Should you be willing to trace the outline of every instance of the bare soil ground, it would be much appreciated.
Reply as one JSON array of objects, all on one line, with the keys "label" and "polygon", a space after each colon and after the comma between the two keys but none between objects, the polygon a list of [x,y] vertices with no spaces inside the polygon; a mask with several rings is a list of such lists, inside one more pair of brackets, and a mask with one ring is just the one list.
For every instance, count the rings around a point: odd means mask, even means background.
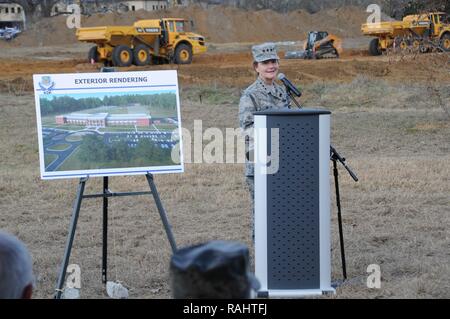
[{"label": "bare soil ground", "polygon": [[[336,298],[449,298],[450,154],[450,78],[449,57],[442,54],[429,54],[417,56],[371,57],[356,46],[338,60],[305,61],[301,60],[281,60],[281,69],[291,79],[302,87],[304,105],[325,107],[332,111],[332,141],[361,179],[356,183],[340,168],[344,228],[347,256],[349,281],[338,289]],[[85,63],[87,46],[54,46],[19,50],[5,49],[0,53],[0,130],[1,135],[0,202],[0,228],[15,234],[27,244],[32,253],[37,278],[35,296],[39,298],[50,298],[54,291],[59,264],[62,258],[77,180],[41,181],[39,175],[38,150],[34,101],[31,75],[38,73],[88,72],[99,68]],[[239,164],[187,164],[185,174],[156,176],[156,181],[179,247],[214,239],[241,241],[252,248],[250,237],[250,203],[243,176],[243,166]],[[170,298],[169,271],[170,249],[154,204],[148,197],[110,199],[109,279],[120,281],[129,288],[131,298]],[[202,120],[204,129],[211,127],[238,127],[237,115],[240,91],[255,79],[249,52],[244,44],[217,45],[207,55],[195,57],[193,65],[183,66],[166,65],[149,67],[144,69],[178,69],[181,88],[181,103],[183,126],[191,128],[194,120]],[[82,298],[99,298],[106,297],[101,281],[101,200],[84,200],[70,262],[81,266]],[[145,177],[111,177],[110,186],[113,191],[147,190]],[[335,215],[333,210],[332,232],[333,280],[342,278]],[[380,264],[382,273],[382,289],[366,288],[367,268],[369,264]],[[87,185],[87,193],[101,191],[101,179],[90,179]]]}]

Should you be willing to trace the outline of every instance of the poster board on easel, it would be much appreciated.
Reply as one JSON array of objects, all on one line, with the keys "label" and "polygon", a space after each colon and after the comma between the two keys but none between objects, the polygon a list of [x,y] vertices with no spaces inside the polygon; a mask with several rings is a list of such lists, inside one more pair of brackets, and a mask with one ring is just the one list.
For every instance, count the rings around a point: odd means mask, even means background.
[{"label": "poster board on easel", "polygon": [[39,74],[33,76],[34,81],[38,134],[41,178],[46,179],[145,174],[149,172],[153,174],[166,173],[179,173],[184,171],[182,153],[180,105],[178,87],[177,72],[172,70],[164,71],[58,74]]}]

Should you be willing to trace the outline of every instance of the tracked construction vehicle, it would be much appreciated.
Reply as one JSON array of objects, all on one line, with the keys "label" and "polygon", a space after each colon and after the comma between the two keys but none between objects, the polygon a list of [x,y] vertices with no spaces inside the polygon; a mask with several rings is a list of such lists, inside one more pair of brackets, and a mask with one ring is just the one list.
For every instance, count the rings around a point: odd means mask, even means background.
[{"label": "tracked construction vehicle", "polygon": [[372,39],[369,45],[369,51],[372,56],[380,55],[389,49],[394,49],[400,51],[415,51],[423,53],[433,51],[441,51],[450,52],[450,19],[444,12],[435,12],[423,14],[405,16],[402,21],[395,21],[363,24],[361,28],[363,34],[367,36],[376,37]]},{"label": "tracked construction vehicle", "polygon": [[307,38],[304,44],[303,51],[290,51],[285,53],[285,58],[321,59],[324,58],[339,58],[339,56],[342,52],[342,40],[338,37],[325,31],[312,31],[307,33]]},{"label": "tracked construction vehicle", "polygon": [[93,43],[96,45],[91,48],[88,54],[88,58],[89,62],[101,62],[107,65],[126,67],[134,64],[140,66],[165,63],[190,64],[194,56],[206,52],[207,49],[204,37],[198,34],[186,31],[188,27],[188,21],[183,19],[173,18],[142,20],[136,22],[131,26],[114,26],[86,27],[77,29],[76,36],[79,41]]},{"label": "tracked construction vehicle", "polygon": [[325,31],[314,31],[308,33],[307,40],[305,43],[304,47],[306,55],[306,58],[314,59],[329,58],[338,58],[342,51],[341,39],[335,35],[329,34]]}]

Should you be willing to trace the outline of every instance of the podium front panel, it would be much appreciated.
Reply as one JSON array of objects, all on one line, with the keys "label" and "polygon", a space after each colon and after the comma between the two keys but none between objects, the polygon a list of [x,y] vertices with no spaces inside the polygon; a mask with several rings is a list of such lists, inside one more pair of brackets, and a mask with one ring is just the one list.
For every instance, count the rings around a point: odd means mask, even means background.
[{"label": "podium front panel", "polygon": [[[290,112],[285,113],[280,112],[255,115],[255,258],[256,274],[262,285],[261,291],[265,291],[271,296],[295,296],[317,294],[331,290],[329,218],[329,152],[330,118],[329,113],[301,112]],[[278,156],[278,164],[273,163]]]},{"label": "podium front panel", "polygon": [[[320,286],[319,245],[319,215],[315,213],[319,206],[319,176],[318,171],[319,117],[312,115],[307,116],[271,116],[267,118],[267,127],[279,129],[279,166],[277,174],[267,174],[267,220],[268,272],[268,285],[274,289],[314,288]],[[271,154],[271,143],[268,143],[269,154]]]}]

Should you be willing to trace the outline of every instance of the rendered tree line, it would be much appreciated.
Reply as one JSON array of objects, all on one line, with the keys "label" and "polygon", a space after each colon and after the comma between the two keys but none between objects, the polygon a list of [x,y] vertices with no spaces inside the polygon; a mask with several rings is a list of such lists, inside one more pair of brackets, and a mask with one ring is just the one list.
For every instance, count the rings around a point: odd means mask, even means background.
[{"label": "rendered tree line", "polygon": [[128,106],[134,104],[139,104],[145,106],[158,107],[175,111],[176,107],[176,95],[173,93],[159,93],[161,94],[138,95],[106,96],[102,99],[93,97],[77,99],[69,96],[55,97],[50,100],[44,98],[40,98],[41,116],[74,112],[105,106]]}]

